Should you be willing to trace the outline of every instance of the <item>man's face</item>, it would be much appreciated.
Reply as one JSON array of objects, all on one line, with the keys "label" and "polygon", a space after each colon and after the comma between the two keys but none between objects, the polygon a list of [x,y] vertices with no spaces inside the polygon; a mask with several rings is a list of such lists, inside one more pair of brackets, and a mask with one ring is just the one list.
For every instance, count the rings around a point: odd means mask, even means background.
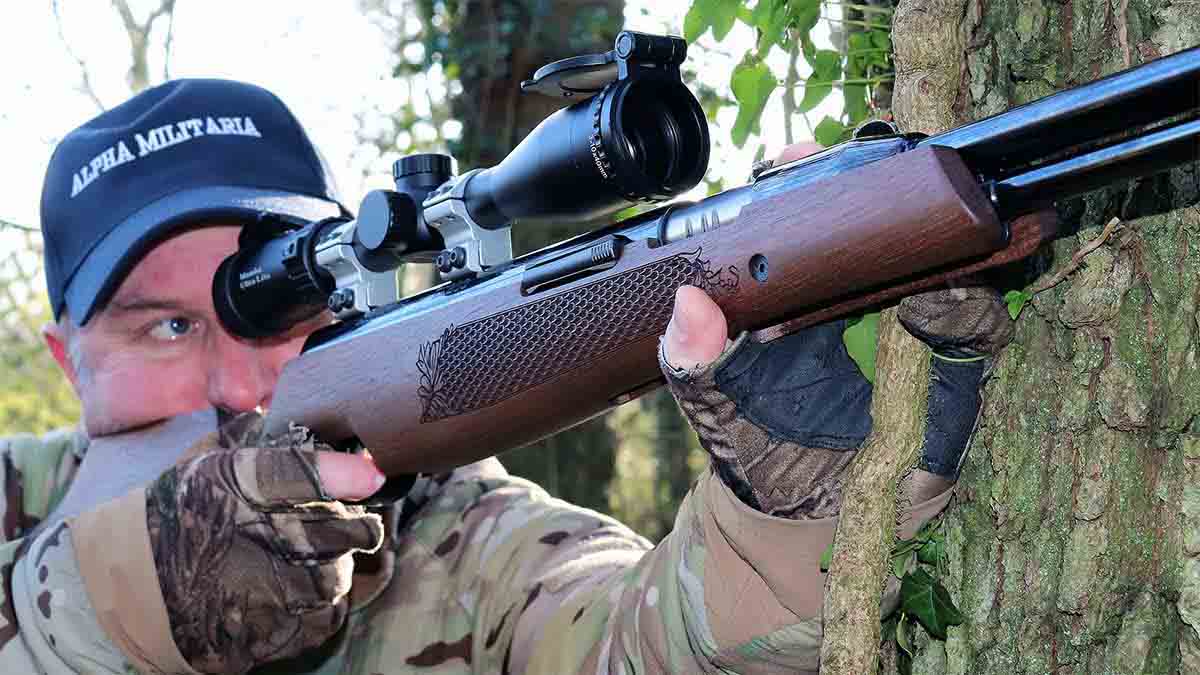
[{"label": "man's face", "polygon": [[[99,436],[211,407],[237,412],[268,407],[283,364],[298,353],[307,334],[323,321],[310,322],[277,339],[266,341],[243,340],[228,333],[217,319],[211,295],[212,278],[221,261],[236,250],[239,226],[220,225],[187,231],[158,245],[135,266],[106,306],[69,340],[62,330],[52,326],[45,335],[52,352],[72,382],[81,401],[88,435]],[[67,353],[73,341],[74,354]]]}]

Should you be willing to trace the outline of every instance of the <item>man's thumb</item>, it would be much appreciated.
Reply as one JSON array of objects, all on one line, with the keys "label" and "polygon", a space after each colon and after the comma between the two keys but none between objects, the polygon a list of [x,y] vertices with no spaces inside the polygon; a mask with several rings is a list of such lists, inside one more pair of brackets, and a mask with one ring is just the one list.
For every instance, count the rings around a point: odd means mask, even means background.
[{"label": "man's thumb", "polygon": [[728,334],[728,327],[724,314],[706,293],[693,286],[681,286],[676,292],[674,310],[664,336],[664,355],[668,364],[678,369],[692,369],[712,363],[725,349]]}]

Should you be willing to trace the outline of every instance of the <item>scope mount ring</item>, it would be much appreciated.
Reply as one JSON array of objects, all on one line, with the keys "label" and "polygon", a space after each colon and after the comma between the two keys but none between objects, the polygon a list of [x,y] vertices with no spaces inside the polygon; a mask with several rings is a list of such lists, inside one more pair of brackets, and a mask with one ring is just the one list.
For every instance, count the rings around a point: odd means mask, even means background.
[{"label": "scope mount ring", "polygon": [[481,226],[472,217],[465,203],[465,194],[468,182],[483,169],[474,169],[449,181],[432,193],[423,204],[424,216],[429,226],[439,232],[442,237],[446,251],[461,247],[465,255],[462,267],[441,274],[443,279],[450,280],[473,274],[481,274],[488,268],[507,263],[513,259],[511,237],[511,223],[495,229]]}]

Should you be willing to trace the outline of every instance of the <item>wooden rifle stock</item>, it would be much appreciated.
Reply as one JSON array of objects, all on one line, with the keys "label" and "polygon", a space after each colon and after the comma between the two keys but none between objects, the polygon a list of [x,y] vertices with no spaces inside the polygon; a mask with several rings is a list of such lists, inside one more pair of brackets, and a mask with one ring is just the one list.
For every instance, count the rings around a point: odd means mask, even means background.
[{"label": "wooden rifle stock", "polygon": [[[581,248],[525,261],[490,279],[435,288],[426,299],[328,335],[285,367],[268,418],[268,431],[280,432],[293,423],[307,426],[329,443],[356,439],[371,450],[381,468],[390,475],[444,470],[538,440],[588,419],[661,384],[656,348],[672,312],[675,289],[686,283],[704,288],[725,311],[732,332],[750,330],[767,339],[1028,254],[1056,232],[1053,212],[1041,212],[1013,221],[1010,239],[982,187],[953,149],[921,147],[783,191],[755,196],[732,221],[665,244],[646,228],[613,228],[605,237],[587,239]],[[573,256],[588,256],[592,264],[565,276],[543,273]]]}]

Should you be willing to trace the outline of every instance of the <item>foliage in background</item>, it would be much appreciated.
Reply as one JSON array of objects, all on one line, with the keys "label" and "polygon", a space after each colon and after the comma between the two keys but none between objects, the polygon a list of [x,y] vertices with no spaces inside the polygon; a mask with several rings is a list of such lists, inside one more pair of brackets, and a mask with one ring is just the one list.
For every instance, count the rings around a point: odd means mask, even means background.
[{"label": "foliage in background", "polygon": [[[42,272],[42,243],[39,229],[0,220],[0,240],[10,244],[0,254],[0,436],[18,433],[40,433],[78,423],[79,404],[68,382],[43,344],[40,329],[51,317]],[[176,0],[160,0],[138,18],[126,0],[113,0],[111,9],[125,32],[127,42],[116,46],[128,50],[130,60],[125,79],[131,92],[137,92],[170,77],[170,63]],[[72,48],[63,31],[62,6],[55,0],[51,4],[64,50],[79,67],[79,79],[74,86],[91,100],[99,113],[107,107],[93,87],[89,66]],[[153,57],[161,57],[161,75],[152,74],[150,66]]]},{"label": "foliage in background", "polygon": [[[848,138],[853,128],[870,117],[890,119],[890,85],[892,77],[890,30],[891,4],[862,4],[812,0],[693,0],[684,22],[684,36],[691,44],[710,31],[715,42],[724,41],[737,21],[756,30],[757,44],[746,52],[730,77],[730,88],[736,101],[738,114],[730,135],[736,146],[743,146],[751,134],[758,132],[763,111],[776,89],[782,88],[787,143],[793,142],[791,127],[794,116],[799,116],[817,141],[827,146]],[[845,101],[842,112],[836,116],[825,115],[814,127],[807,116],[837,88]],[[818,49],[811,34],[821,20],[831,23],[835,49]],[[786,66],[782,74],[767,61],[776,52],[786,55]],[[798,64],[801,57],[811,72],[806,78],[799,77]]]},{"label": "foliage in background", "polygon": [[8,234],[19,243],[0,255],[0,350],[0,426],[0,435],[19,432],[40,433],[72,424],[77,420],[79,412],[78,402],[69,384],[43,344],[39,328],[52,318],[40,272],[41,257],[40,236],[33,233]]}]

